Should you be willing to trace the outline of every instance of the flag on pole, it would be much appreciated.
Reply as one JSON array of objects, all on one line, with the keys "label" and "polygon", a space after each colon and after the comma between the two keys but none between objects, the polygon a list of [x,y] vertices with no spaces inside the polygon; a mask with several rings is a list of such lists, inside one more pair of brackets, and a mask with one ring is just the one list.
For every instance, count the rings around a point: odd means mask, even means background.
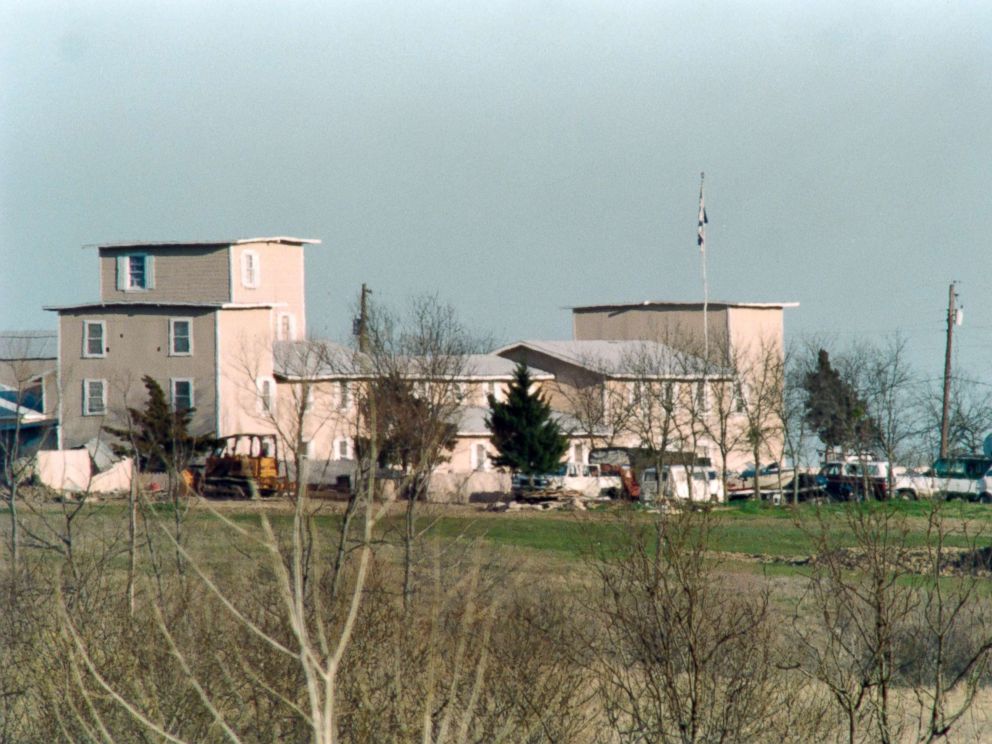
[{"label": "flag on pole", "polygon": [[701,174],[701,180],[699,200],[698,226],[697,237],[697,243],[701,252],[705,253],[705,225],[708,224],[708,220],[705,208],[704,201],[703,182],[704,174]]}]

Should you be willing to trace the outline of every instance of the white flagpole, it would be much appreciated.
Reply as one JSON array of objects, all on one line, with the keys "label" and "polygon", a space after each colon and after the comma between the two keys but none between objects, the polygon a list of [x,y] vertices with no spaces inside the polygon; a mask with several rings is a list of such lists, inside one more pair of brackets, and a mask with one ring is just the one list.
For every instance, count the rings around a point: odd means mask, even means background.
[{"label": "white flagpole", "polygon": [[704,201],[704,183],[705,173],[701,173],[701,182],[700,187],[697,242],[700,248],[702,265],[703,295],[704,351],[704,364],[708,365],[709,360],[708,351],[708,293],[706,247],[705,242],[705,227],[708,222]]}]

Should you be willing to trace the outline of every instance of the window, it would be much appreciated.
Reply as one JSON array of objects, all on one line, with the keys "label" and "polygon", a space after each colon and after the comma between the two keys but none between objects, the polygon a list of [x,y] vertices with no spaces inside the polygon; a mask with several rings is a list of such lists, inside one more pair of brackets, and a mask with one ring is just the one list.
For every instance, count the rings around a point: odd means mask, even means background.
[{"label": "window", "polygon": [[260,271],[259,257],[257,252],[252,250],[245,250],[241,255],[242,286],[246,288],[255,288],[259,287]]},{"label": "window", "polygon": [[706,412],[709,408],[709,399],[707,386],[705,381],[698,381],[696,388],[696,404],[699,411]]},{"label": "window", "polygon": [[488,456],[485,444],[481,443],[476,443],[473,447],[471,452],[472,456],[472,468],[476,471],[485,471],[488,467]]},{"label": "window", "polygon": [[145,254],[132,254],[117,257],[117,289],[125,291],[138,291],[154,288],[154,267],[153,256]]},{"label": "window", "polygon": [[339,438],[335,440],[334,451],[334,457],[338,460],[343,460],[352,459],[352,449],[350,439],[344,438]]},{"label": "window", "polygon": [[274,381],[270,378],[261,378],[257,381],[257,385],[259,400],[259,412],[267,414],[274,413],[275,407],[275,399],[274,395],[275,391]]},{"label": "window", "polygon": [[487,402],[488,400],[488,396],[492,396],[499,403],[502,399],[502,392],[501,387],[494,381],[488,381],[486,384],[486,389]]},{"label": "window", "polygon": [[171,396],[172,406],[175,411],[184,411],[192,409],[194,405],[193,380],[188,378],[173,378],[171,381]]},{"label": "window", "polygon": [[83,321],[83,357],[90,358],[106,357],[105,338],[105,325],[104,321]]},{"label": "window", "polygon": [[106,413],[106,381],[101,379],[85,379],[83,382],[83,415],[102,415]]},{"label": "window", "polygon": [[745,413],[746,411],[747,400],[745,396],[745,388],[743,383],[738,383],[735,387],[735,396],[734,409],[736,413]]},{"label": "window", "polygon": [[193,350],[192,327],[192,319],[188,318],[174,318],[169,320],[170,356],[187,356],[192,355]]},{"label": "window", "polygon": [[300,392],[297,401],[302,403],[302,409],[304,413],[313,410],[315,399],[315,385],[309,382],[305,382],[300,387]]},{"label": "window", "polygon": [[295,337],[295,319],[293,315],[289,313],[283,313],[279,315],[277,334],[279,340],[293,340]]},{"label": "window", "polygon": [[339,381],[337,384],[337,402],[339,410],[350,410],[351,404],[351,394],[350,383],[347,381]]},{"label": "window", "polygon": [[579,465],[583,465],[585,462],[585,449],[583,443],[579,442],[575,442],[572,446],[572,454],[571,461]]}]

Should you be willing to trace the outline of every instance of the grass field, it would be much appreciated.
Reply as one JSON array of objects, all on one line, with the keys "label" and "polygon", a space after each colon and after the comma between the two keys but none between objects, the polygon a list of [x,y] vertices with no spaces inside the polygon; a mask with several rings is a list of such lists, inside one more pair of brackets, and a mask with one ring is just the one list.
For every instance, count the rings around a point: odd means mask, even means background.
[{"label": "grass field", "polygon": [[[829,696],[794,670],[811,661],[795,640],[830,614],[817,613],[811,589],[827,562],[808,561],[825,533],[833,547],[860,547],[852,526],[882,524],[901,547],[926,546],[934,508],[939,508],[948,546],[992,547],[992,509],[967,503],[907,502],[786,506],[744,502],[713,508],[706,550],[694,553],[678,536],[699,535],[701,519],[674,520],[665,526],[668,541],[658,543],[653,523],[668,518],[619,502],[584,511],[488,511],[478,505],[417,505],[417,541],[410,563],[403,562],[404,504],[393,504],[373,536],[373,568],[355,609],[359,618],[342,676],[345,741],[412,740],[367,733],[422,720],[420,709],[400,707],[394,689],[430,689],[470,712],[484,742],[491,722],[520,724],[520,741],[612,742],[600,686],[620,647],[630,658],[679,659],[680,652],[658,646],[645,658],[631,640],[656,638],[644,618],[666,618],[660,627],[697,648],[724,655],[712,680],[750,658],[748,674],[769,675],[765,693],[783,702],[769,721],[778,728],[774,736],[754,735],[748,741],[815,742],[835,724]],[[167,626],[182,634],[186,657],[216,689],[217,699],[251,742],[304,740],[295,727],[274,731],[269,706],[287,698],[305,706],[292,655],[281,655],[238,620],[249,617],[292,646],[283,596],[275,579],[287,558],[293,506],[287,502],[190,502],[180,521],[188,558],[179,559],[169,536],[175,527],[172,505],[147,504],[139,521],[136,612],[125,610],[125,579],[128,575],[127,504],[120,499],[87,503],[72,519],[74,555],[30,548],[29,530],[57,544],[72,504],[35,501],[20,510],[26,582],[8,595],[18,611],[0,615],[0,741],[58,741],[47,722],[74,700],[76,729],[61,740],[86,740],[85,686],[122,741],[136,740],[138,726],[99,695],[103,685],[74,677],[65,659],[81,658],[83,645],[65,633],[70,616],[105,672],[151,711],[164,705],[177,731],[188,730],[185,741],[218,741],[211,713],[190,702],[187,672],[156,641]],[[331,596],[328,582],[345,505],[315,500],[312,525],[314,579],[304,596],[307,621],[335,632],[348,594]],[[984,637],[991,638],[992,581],[986,569],[948,648],[960,650]],[[955,732],[954,741],[992,741],[992,676],[982,667],[978,701]],[[932,598],[934,586],[953,590],[961,574],[934,582],[921,570],[901,571],[888,592]],[[923,632],[916,616],[928,606],[922,601],[901,623],[888,648],[905,665],[923,653],[901,641]],[[898,729],[909,732],[921,715],[906,671],[894,691],[893,713],[907,720]],[[822,725],[790,732],[792,710],[801,704],[825,711]],[[552,711],[558,731],[538,739],[525,738],[534,711]],[[837,550],[841,577],[860,579],[863,554]],[[271,518],[278,539],[267,548],[259,541],[261,513]],[[485,670],[485,697],[469,697],[468,691],[477,667]],[[233,616],[206,587],[210,581],[245,615]],[[670,584],[654,581],[655,557],[668,561]],[[775,666],[749,656],[758,643],[783,664]],[[739,638],[732,652],[705,645],[713,638]],[[404,566],[413,578],[410,608],[405,608]],[[766,601],[757,626],[741,608],[759,606]],[[397,719],[363,718],[365,709],[388,711]],[[894,519],[855,521],[880,509]],[[9,538],[10,520],[0,514],[0,539]],[[867,733],[875,715],[867,707],[860,719]],[[354,563],[341,570],[345,587],[354,577]],[[672,614],[691,596],[693,613]],[[240,703],[249,687],[258,709]],[[465,653],[474,662],[445,666]],[[26,733],[5,739],[2,726]],[[506,692],[491,710],[487,699]],[[625,661],[610,673],[627,674]],[[475,664],[484,650],[488,667]]]},{"label": "grass field", "polygon": [[[423,530],[425,537],[436,536],[445,540],[472,540],[497,547],[525,550],[529,553],[549,553],[566,560],[578,560],[593,546],[609,545],[618,535],[617,524],[619,517],[647,521],[654,517],[628,505],[613,504],[586,512],[488,512],[475,506],[426,504],[418,507],[418,530]],[[853,545],[855,541],[843,517],[847,504],[780,506],[754,502],[741,502],[713,509],[717,524],[710,541],[711,551],[748,556],[793,558],[810,555],[813,535],[825,524],[839,545]],[[953,500],[940,505],[950,532],[946,541],[949,546],[992,547],[992,507]],[[259,511],[264,509],[277,524],[289,518],[289,505],[282,502],[232,502],[195,503],[183,520],[192,535],[203,527],[214,534],[215,510],[238,524],[247,525],[256,522]],[[890,508],[905,519],[908,546],[925,545],[931,503],[922,501],[872,505],[866,508]],[[89,505],[81,516],[80,523],[124,524],[126,506],[117,500]],[[317,512],[316,523],[331,528],[338,526],[342,505],[325,502]],[[383,532],[399,531],[401,519],[398,513],[383,521]],[[171,506],[161,505],[154,510],[163,521],[171,521]],[[0,533],[8,528],[0,519]]]}]

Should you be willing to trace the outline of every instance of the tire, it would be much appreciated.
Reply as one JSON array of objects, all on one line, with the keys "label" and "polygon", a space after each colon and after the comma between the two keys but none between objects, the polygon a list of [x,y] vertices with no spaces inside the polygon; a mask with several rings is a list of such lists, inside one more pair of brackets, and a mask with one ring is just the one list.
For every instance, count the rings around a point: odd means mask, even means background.
[{"label": "tire", "polygon": [[917,496],[916,492],[911,489],[901,489],[896,492],[897,497],[904,501],[913,501],[917,500]]},{"label": "tire", "polygon": [[983,504],[992,504],[992,493],[984,492],[979,497],[978,501]]}]

